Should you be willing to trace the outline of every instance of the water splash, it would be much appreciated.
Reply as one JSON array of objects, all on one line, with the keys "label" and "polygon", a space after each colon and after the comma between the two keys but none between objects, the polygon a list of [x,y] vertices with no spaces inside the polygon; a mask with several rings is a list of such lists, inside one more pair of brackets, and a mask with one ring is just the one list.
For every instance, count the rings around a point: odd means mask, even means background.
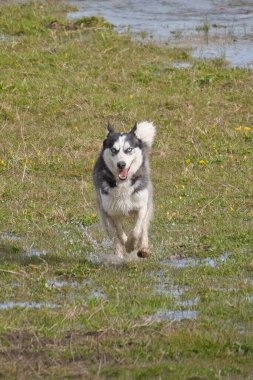
[{"label": "water splash", "polygon": [[109,265],[118,266],[123,265],[126,263],[140,261],[140,259],[137,255],[137,251],[135,251],[131,253],[124,256],[125,257],[120,257],[114,254],[105,253],[107,254],[102,253],[90,252],[87,256],[87,260],[91,263],[97,265],[106,265],[111,266]]},{"label": "water splash", "polygon": [[91,244],[94,250],[97,251],[98,251],[100,247],[97,241],[93,238],[89,232],[88,228],[84,226],[82,225],[84,224],[79,223],[78,226],[79,229],[85,237]]}]

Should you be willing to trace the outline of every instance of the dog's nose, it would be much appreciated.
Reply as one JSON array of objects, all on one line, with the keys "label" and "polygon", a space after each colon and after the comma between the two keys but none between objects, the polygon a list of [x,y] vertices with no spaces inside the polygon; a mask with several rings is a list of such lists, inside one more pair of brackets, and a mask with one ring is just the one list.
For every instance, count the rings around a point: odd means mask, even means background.
[{"label": "dog's nose", "polygon": [[126,165],[127,164],[123,161],[119,161],[117,164],[117,167],[120,169],[124,169]]}]

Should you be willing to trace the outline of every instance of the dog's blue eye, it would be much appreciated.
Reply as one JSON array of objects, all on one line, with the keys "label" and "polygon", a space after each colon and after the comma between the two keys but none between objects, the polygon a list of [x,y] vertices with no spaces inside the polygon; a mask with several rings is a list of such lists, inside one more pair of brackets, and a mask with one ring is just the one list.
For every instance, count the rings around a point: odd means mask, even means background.
[{"label": "dog's blue eye", "polygon": [[132,152],[133,148],[132,147],[128,147],[130,148],[127,148],[126,152],[128,153]]},{"label": "dog's blue eye", "polygon": [[114,148],[111,148],[111,152],[112,154],[116,154],[117,152],[118,151]]}]

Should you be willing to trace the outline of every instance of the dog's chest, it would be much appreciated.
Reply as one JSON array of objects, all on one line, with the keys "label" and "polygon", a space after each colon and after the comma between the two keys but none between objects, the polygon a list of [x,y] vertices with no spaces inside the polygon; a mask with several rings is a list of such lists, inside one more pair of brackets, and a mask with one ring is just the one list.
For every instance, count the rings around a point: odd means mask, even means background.
[{"label": "dog's chest", "polygon": [[133,191],[133,187],[131,186],[129,180],[125,182],[120,183],[115,187],[107,189],[108,194],[101,194],[103,208],[108,214],[113,216],[127,215],[132,211],[137,210],[142,206],[142,199],[141,194],[142,196],[143,191],[134,193]]}]

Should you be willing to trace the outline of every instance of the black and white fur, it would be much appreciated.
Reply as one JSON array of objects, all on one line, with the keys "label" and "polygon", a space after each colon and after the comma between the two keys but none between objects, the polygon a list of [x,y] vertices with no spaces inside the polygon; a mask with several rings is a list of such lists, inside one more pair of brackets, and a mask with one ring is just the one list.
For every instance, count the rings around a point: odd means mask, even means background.
[{"label": "black and white fur", "polygon": [[[109,237],[114,243],[117,256],[123,257],[125,251],[130,252],[136,250],[139,257],[148,257],[148,227],[153,211],[153,193],[148,158],[155,134],[155,128],[153,123],[144,121],[135,125],[131,131],[127,133],[116,133],[109,123],[107,129],[108,133],[103,145],[100,155],[95,164],[93,171],[93,180],[96,191],[97,201],[98,208],[103,226]],[[133,228],[127,236],[123,228],[122,223],[123,219],[133,213],[135,222]]]}]

